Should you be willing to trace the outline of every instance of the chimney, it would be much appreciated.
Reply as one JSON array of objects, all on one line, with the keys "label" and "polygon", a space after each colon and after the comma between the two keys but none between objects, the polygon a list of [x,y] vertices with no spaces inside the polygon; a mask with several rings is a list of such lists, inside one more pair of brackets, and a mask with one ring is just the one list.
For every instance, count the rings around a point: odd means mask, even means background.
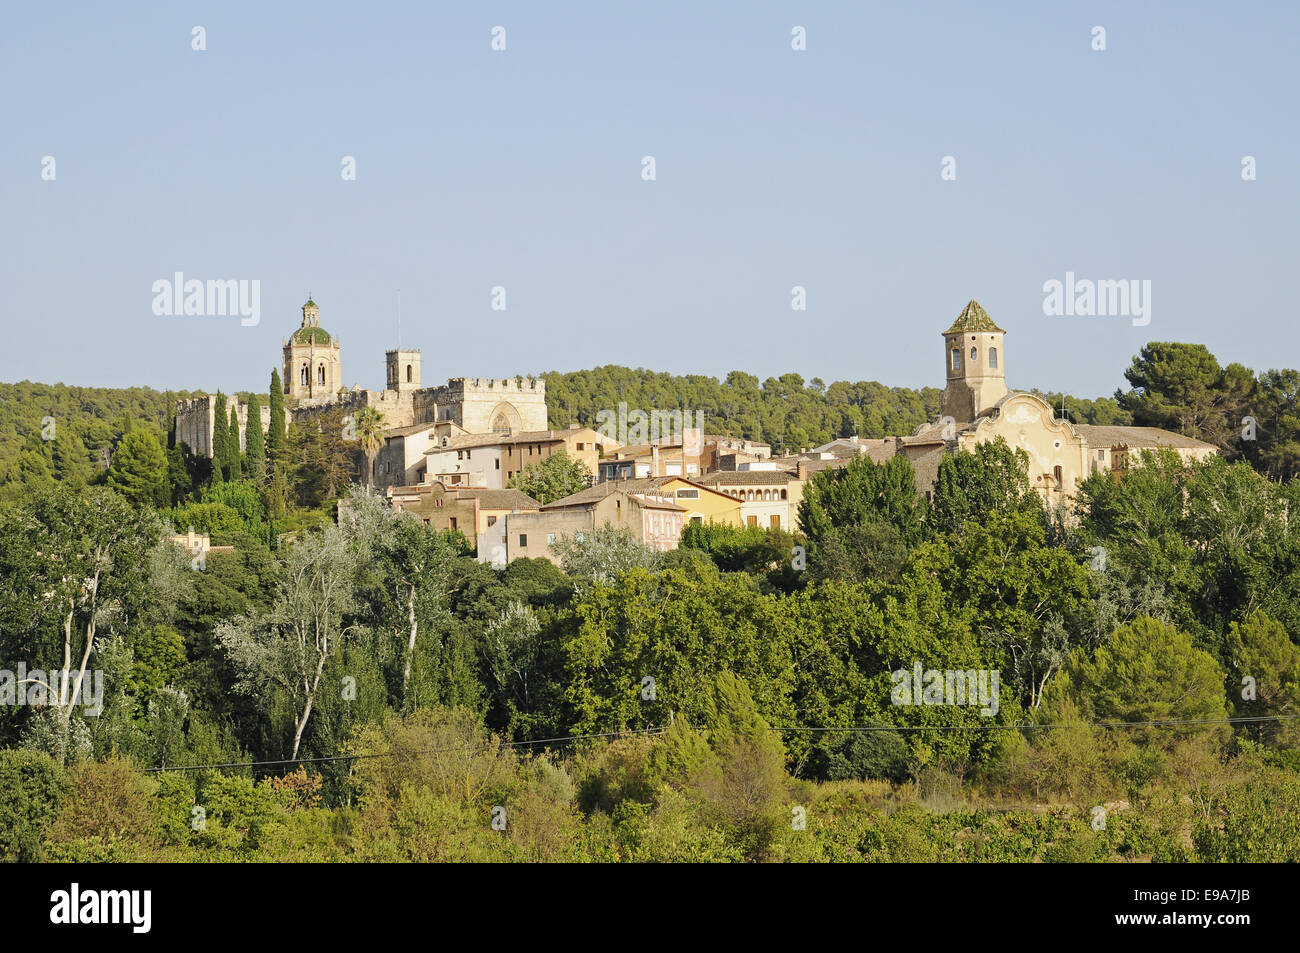
[{"label": "chimney", "polygon": [[657,443],[652,443],[651,448],[651,454],[652,458],[651,465],[651,471],[650,476],[655,477],[660,476],[660,461],[659,448]]}]

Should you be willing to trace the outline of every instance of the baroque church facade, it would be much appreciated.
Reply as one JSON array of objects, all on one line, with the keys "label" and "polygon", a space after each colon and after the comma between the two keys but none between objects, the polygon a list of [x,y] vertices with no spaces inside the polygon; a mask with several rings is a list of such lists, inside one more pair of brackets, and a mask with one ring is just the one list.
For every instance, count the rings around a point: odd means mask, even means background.
[{"label": "baroque church facade", "polygon": [[1075,424],[1056,415],[1052,407],[1036,394],[1008,390],[1006,382],[1005,331],[972,299],[942,336],[946,384],[941,399],[939,419],[921,427],[910,436],[895,438],[893,451],[907,456],[916,470],[918,489],[928,493],[933,487],[943,455],[1002,438],[1011,448],[1023,450],[1029,458],[1029,481],[1050,507],[1072,501],[1080,481],[1098,471],[1124,471],[1139,464],[1142,450],[1172,449],[1186,460],[1202,460],[1218,452],[1213,445],[1160,428]]}]

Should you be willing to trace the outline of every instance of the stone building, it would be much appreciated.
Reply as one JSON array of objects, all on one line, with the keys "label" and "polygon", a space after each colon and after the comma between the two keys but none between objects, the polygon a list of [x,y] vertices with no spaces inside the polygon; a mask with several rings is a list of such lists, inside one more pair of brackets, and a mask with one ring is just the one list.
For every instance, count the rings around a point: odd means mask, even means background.
[{"label": "stone building", "polygon": [[[385,389],[371,390],[343,384],[341,340],[321,327],[318,305],[310,297],[302,307],[301,325],[283,344],[281,376],[288,422],[301,425],[332,411],[350,417],[368,407],[382,414],[385,431],[406,438],[384,458],[385,472],[393,474],[388,484],[405,482],[425,469],[417,457],[434,444],[466,434],[510,434],[545,431],[549,425],[544,381],[539,378],[454,378],[439,387],[423,387],[421,350],[401,347],[385,352]],[[192,450],[211,456],[211,409],[201,399],[177,402],[176,440],[188,443]],[[262,407],[264,427],[269,425],[269,407]],[[433,430],[420,428],[427,423]]]},{"label": "stone building", "polygon": [[[216,395],[207,395],[202,397],[181,400],[177,403],[175,424],[173,433],[176,445],[187,444],[192,452],[209,458],[213,456],[213,439],[215,416]],[[239,401],[234,397],[228,397],[226,411],[228,417],[231,406],[235,407],[239,428],[239,442],[241,453],[247,449],[247,429],[248,405]],[[260,423],[264,433],[268,430],[270,422],[270,409],[264,402],[260,408]]]},{"label": "stone building", "polygon": [[302,324],[283,344],[282,384],[287,401],[298,403],[326,402],[332,400],[342,387],[341,341],[328,333],[320,326],[318,306],[309,298],[302,308]]},{"label": "stone building", "polygon": [[511,514],[505,517],[504,534],[506,562],[512,562],[520,558],[546,558],[558,564],[558,559],[552,547],[565,536],[577,538],[603,527],[627,528],[639,542],[656,551],[665,551],[677,548],[687,517],[687,511],[675,502],[673,492],[652,486],[638,487],[639,493],[623,489],[616,484],[599,484],[594,488],[542,507],[539,512]]}]

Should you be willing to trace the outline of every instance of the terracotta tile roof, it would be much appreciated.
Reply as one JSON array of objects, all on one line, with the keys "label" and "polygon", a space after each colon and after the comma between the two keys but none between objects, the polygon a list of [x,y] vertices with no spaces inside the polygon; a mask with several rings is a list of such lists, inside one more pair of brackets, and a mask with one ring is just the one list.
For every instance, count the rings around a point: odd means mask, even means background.
[{"label": "terracotta tile roof", "polygon": [[708,486],[760,485],[798,482],[797,474],[788,470],[779,469],[775,470],[723,471],[716,471],[700,478],[696,481]]},{"label": "terracotta tile roof", "polygon": [[512,488],[499,489],[472,487],[449,487],[449,491],[455,491],[458,497],[463,499],[473,497],[479,499],[480,509],[540,509],[542,504],[522,491]]},{"label": "terracotta tile roof", "polygon": [[1110,426],[1075,424],[1074,428],[1087,442],[1090,448],[1107,448],[1117,445],[1125,445],[1132,449],[1154,449],[1161,448],[1215,450],[1215,446],[1200,440],[1160,428],[1124,426]]}]

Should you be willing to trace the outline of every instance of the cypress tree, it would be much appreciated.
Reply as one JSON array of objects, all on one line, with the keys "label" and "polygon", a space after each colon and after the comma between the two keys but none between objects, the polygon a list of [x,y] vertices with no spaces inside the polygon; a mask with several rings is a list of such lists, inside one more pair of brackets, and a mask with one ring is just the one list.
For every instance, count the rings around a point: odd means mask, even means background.
[{"label": "cypress tree", "polygon": [[259,395],[252,393],[249,398],[247,413],[246,438],[246,456],[248,476],[259,484],[265,482],[266,470],[266,454],[265,439],[261,426],[260,402]]},{"label": "cypress tree", "polygon": [[227,447],[229,426],[226,414],[226,398],[219,390],[215,399],[213,418],[212,453],[213,473],[213,482],[222,482],[225,478],[224,470],[227,458]]},{"label": "cypress tree", "polygon": [[282,382],[277,369],[272,370],[269,398],[270,418],[266,444],[267,457],[274,466],[280,462],[286,446],[286,425],[284,400]]},{"label": "cypress tree", "polygon": [[239,436],[239,424],[236,399],[230,406],[230,423],[227,435],[227,443],[228,479],[234,481],[242,480],[241,454]]}]

